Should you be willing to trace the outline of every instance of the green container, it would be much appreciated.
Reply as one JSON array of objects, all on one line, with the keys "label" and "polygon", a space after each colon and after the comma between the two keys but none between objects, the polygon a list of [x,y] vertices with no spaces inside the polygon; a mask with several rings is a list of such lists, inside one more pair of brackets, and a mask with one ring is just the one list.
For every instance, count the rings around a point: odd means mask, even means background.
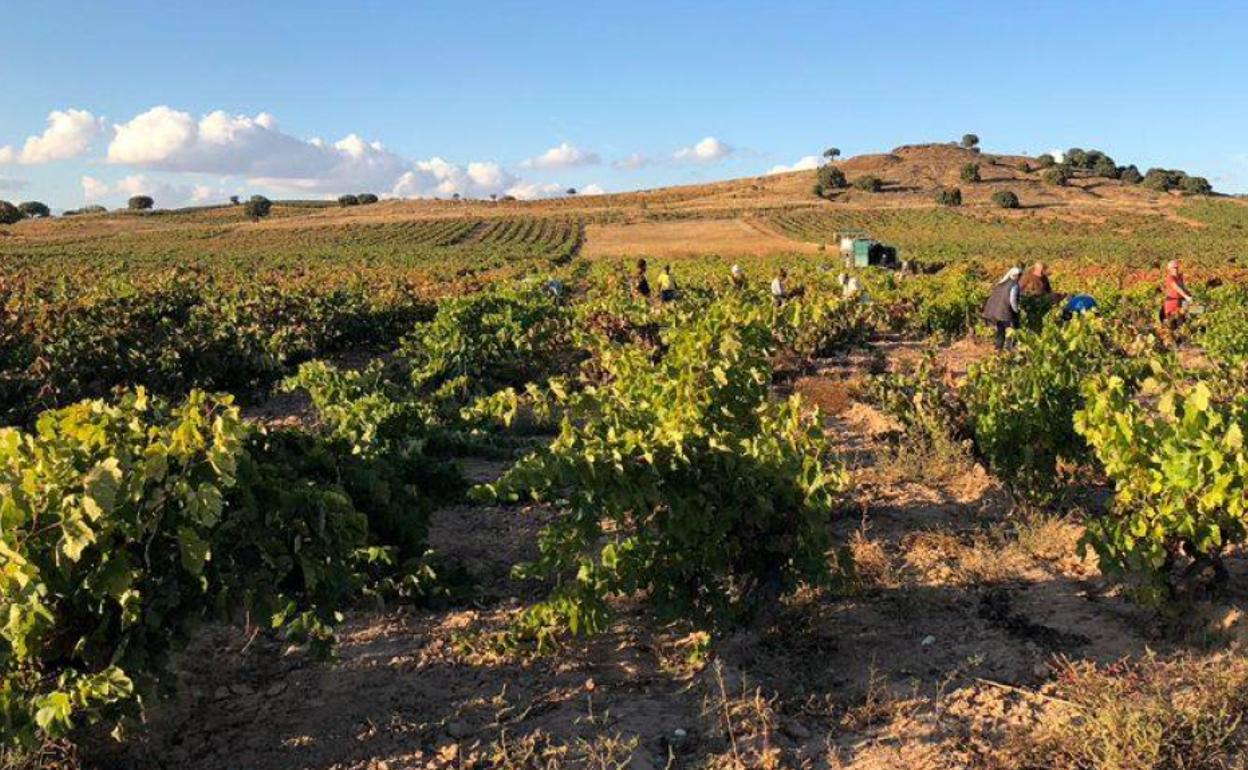
[{"label": "green container", "polygon": [[875,243],[870,239],[860,238],[853,241],[853,253],[854,265],[858,267],[866,267],[870,265],[871,246]]}]

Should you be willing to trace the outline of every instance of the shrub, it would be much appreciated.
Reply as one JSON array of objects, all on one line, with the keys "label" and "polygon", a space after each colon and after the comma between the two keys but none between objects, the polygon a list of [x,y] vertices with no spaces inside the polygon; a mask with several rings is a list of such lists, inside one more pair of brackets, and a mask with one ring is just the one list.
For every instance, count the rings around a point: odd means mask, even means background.
[{"label": "shrub", "polygon": [[51,209],[44,203],[35,201],[22,202],[18,207],[25,217],[40,218],[51,216]]},{"label": "shrub", "polygon": [[1118,176],[1124,183],[1133,185],[1138,184],[1143,180],[1143,176],[1135,165],[1128,165],[1119,170]]},{"label": "shrub", "polygon": [[854,180],[853,185],[856,189],[872,192],[878,192],[883,188],[883,183],[881,179],[873,175],[867,175]]},{"label": "shrub", "polygon": [[1026,158],[1018,162],[1017,169],[1024,173],[1029,173],[1032,171],[1030,163]]},{"label": "shrub", "polygon": [[369,193],[358,194],[357,198],[360,205],[368,205],[377,203],[379,199],[377,195]]},{"label": "shrub", "polygon": [[1244,434],[1248,432],[1248,397],[1241,388],[1216,377],[1191,383],[1169,374],[1173,366],[1155,364],[1155,379],[1145,380],[1146,400],[1121,377],[1104,375],[1089,382],[1085,388],[1086,407],[1076,416],[1075,427],[1094,449],[1115,487],[1115,505],[1110,515],[1088,521],[1085,542],[1096,550],[1102,565],[1136,580],[1139,597],[1153,604],[1165,602],[1179,586],[1171,571],[1180,566],[1188,579],[1211,567],[1215,580],[1226,575],[1219,556],[1227,546],[1243,542],[1248,531],[1248,463],[1243,462]]},{"label": "shrub", "polygon": [[95,204],[82,207],[79,211],[80,214],[100,214],[107,213],[107,208],[101,205]]},{"label": "shrub", "polygon": [[24,214],[18,207],[7,201],[0,201],[0,225],[6,225],[13,224],[24,218]]},{"label": "shrub", "polygon": [[346,207],[359,205],[359,200],[357,196],[350,194],[345,194],[338,197],[337,202],[342,207]]},{"label": "shrub", "polygon": [[1052,167],[1056,164],[1055,158],[1050,154],[1041,154],[1036,160],[1038,168],[1042,170]]},{"label": "shrub", "polygon": [[665,617],[685,617],[700,623],[732,622],[752,610],[774,606],[780,592],[830,580],[828,524],[847,476],[830,454],[819,420],[797,399],[772,400],[768,375],[772,341],[769,306],[744,307],[723,300],[680,319],[664,333],[662,356],[656,361],[650,348],[631,344],[613,348],[601,358],[605,373],[594,387],[552,393],[566,415],[556,439],[521,460],[496,483],[478,487],[473,494],[480,500],[557,499],[568,512],[548,525],[539,539],[540,556],[519,574],[559,580],[548,599],[524,612],[517,629],[542,641],[555,632],[592,633],[606,629],[610,596],[642,594]]},{"label": "shrub", "polygon": [[848,184],[847,178],[842,170],[832,165],[828,164],[818,168],[814,190],[816,195],[826,196],[834,190],[847,188]]},{"label": "shrub", "polygon": [[150,210],[154,205],[154,200],[150,196],[142,195],[136,195],[128,199],[128,208],[135,211]]},{"label": "shrub", "polygon": [[1211,184],[1206,178],[1199,176],[1185,176],[1181,181],[1179,187],[1185,194],[1192,195],[1210,195],[1213,191]]},{"label": "shrub", "polygon": [[268,198],[260,195],[253,195],[244,206],[244,212],[253,222],[257,222],[262,218],[266,217],[271,213],[272,203]]},{"label": "shrub", "polygon": [[1074,426],[1074,414],[1084,406],[1082,383],[1089,376],[1123,366],[1124,357],[1113,343],[1104,320],[1094,315],[1078,316],[1063,325],[1054,313],[1046,317],[1039,332],[1016,331],[1016,349],[971,366],[963,391],[978,452],[992,470],[1014,494],[1043,499],[1056,490],[1058,460],[1070,463],[1088,459],[1088,448]]},{"label": "shrub", "polygon": [[1068,149],[1064,155],[1063,162],[1068,165],[1074,168],[1086,168],[1088,161],[1088,153],[1082,149],[1077,147]]},{"label": "shrub", "polygon": [[1020,203],[1016,193],[1006,190],[996,192],[992,195],[992,199],[999,207],[1007,209],[1015,209],[1019,207]]},{"label": "shrub", "polygon": [[969,163],[962,166],[960,172],[960,178],[962,182],[969,183],[976,183],[981,181],[980,170],[980,165],[977,163]]},{"label": "shrub", "polygon": [[1045,183],[1057,186],[1065,186],[1072,176],[1072,172],[1069,166],[1062,164],[1058,164],[1045,169],[1041,177]]},{"label": "shrub", "polygon": [[962,196],[960,188],[953,188],[943,188],[938,191],[935,197],[936,202],[941,205],[950,206],[962,206]]},{"label": "shrub", "polygon": [[961,143],[962,147],[969,149],[975,148],[979,145],[980,141],[979,137],[973,133],[969,133],[962,136]]}]

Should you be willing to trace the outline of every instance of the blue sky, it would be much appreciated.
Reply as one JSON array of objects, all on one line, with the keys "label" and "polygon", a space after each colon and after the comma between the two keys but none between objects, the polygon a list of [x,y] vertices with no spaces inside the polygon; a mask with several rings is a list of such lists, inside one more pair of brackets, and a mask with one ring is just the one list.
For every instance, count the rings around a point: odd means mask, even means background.
[{"label": "blue sky", "polygon": [[1122,163],[1180,168],[1209,177],[1222,192],[1248,192],[1248,3],[1238,2],[689,2],[683,3],[347,2],[3,2],[0,29],[0,198],[44,200],[58,209],[96,201],[112,205],[141,190],[170,205],[261,191],[289,198],[366,191],[403,195],[553,194],[566,188],[614,191],[765,173],[837,145],[847,156],[977,132],[987,151],[1036,153],[1073,146],[1102,149]]}]

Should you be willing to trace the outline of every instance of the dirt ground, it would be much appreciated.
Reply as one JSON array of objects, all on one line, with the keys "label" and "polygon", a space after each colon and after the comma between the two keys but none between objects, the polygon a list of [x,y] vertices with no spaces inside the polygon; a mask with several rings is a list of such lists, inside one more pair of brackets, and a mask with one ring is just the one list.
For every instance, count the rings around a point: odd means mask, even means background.
[{"label": "dirt ground", "polygon": [[[608,768],[761,767],[885,769],[1010,767],[999,755],[1005,735],[1037,723],[1061,703],[1045,693],[1063,660],[1109,663],[1148,652],[1211,654],[1237,645],[1248,596],[1237,594],[1198,606],[1178,630],[1131,603],[1076,551],[1078,511],[1062,517],[1014,512],[1007,494],[983,469],[956,455],[936,467],[889,441],[890,420],[852,394],[859,364],[833,362],[798,388],[816,390],[836,405],[826,424],[856,484],[833,525],[838,541],[848,543],[858,567],[848,588],[837,592],[808,590],[788,599],[770,627],[746,628],[716,640],[653,621],[642,604],[620,600],[610,632],[543,655],[500,648],[489,637],[543,589],[511,578],[510,565],[535,556],[537,531],[556,513],[541,507],[454,506],[434,514],[432,547],[476,576],[481,593],[473,606],[443,609],[361,609],[347,620],[333,660],[321,660],[245,629],[217,627],[206,630],[180,659],[168,684],[172,694],[123,745],[101,741],[88,754],[87,766],[109,768],[389,770],[444,767]],[[955,368],[985,354],[983,343],[966,342],[943,354]],[[505,470],[498,462],[473,461],[464,470],[475,481],[487,481]],[[894,344],[884,365],[896,365],[915,352]],[[1106,503],[1105,489],[1086,494],[1086,511]],[[1239,556],[1229,564],[1242,585],[1248,562]]]},{"label": "dirt ground", "polygon": [[778,254],[816,253],[818,245],[790,239],[743,219],[709,219],[694,221],[648,222],[592,225],[586,226],[585,243],[580,254],[587,258],[630,256],[645,256],[657,259],[710,253],[728,256],[752,256]]}]

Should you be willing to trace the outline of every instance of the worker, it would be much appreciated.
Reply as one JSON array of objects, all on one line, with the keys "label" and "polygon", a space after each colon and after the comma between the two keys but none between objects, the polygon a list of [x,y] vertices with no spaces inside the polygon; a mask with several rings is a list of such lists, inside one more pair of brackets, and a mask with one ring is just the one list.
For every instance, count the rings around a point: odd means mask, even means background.
[{"label": "worker", "polygon": [[651,291],[647,276],[647,261],[643,258],[638,260],[634,279],[632,285],[632,289],[635,296],[648,300],[651,294]]},{"label": "worker", "polygon": [[1052,294],[1052,289],[1048,275],[1047,266],[1042,262],[1038,262],[1020,279],[1020,293],[1024,296],[1039,296],[1044,297]]},{"label": "worker", "polygon": [[787,282],[787,271],[782,267],[773,279],[770,286],[770,292],[776,306],[782,305],[787,297],[786,280]]},{"label": "worker", "polygon": [[842,299],[850,301],[857,301],[865,304],[869,302],[869,298],[857,276],[849,276],[843,286]]},{"label": "worker", "polygon": [[733,264],[730,269],[730,276],[732,288],[738,290],[742,290],[746,288],[746,278],[743,270],[739,264]]},{"label": "worker", "polygon": [[670,302],[676,298],[676,279],[672,277],[672,265],[663,265],[663,272],[659,273],[659,302]]},{"label": "worker", "polygon": [[1097,309],[1097,304],[1094,298],[1087,294],[1074,294],[1068,299],[1063,308],[1061,317],[1063,321],[1069,321],[1073,316],[1083,314]]},{"label": "worker", "polygon": [[1187,306],[1193,298],[1186,288],[1181,269],[1181,263],[1178,259],[1170,261],[1167,265],[1166,272],[1163,282],[1164,299],[1161,316],[1164,323],[1173,331],[1181,322]]},{"label": "worker", "polygon": [[1016,266],[1010,268],[992,289],[983,311],[983,318],[995,324],[995,348],[999,351],[1006,347],[1007,328],[1018,328],[1020,312],[1019,299],[1019,279],[1022,274],[1022,269]]}]

